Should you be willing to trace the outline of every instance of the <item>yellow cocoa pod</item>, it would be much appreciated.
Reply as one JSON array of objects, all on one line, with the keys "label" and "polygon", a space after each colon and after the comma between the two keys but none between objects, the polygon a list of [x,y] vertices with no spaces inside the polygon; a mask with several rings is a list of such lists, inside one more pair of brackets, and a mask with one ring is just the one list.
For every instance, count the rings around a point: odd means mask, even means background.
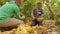
[{"label": "yellow cocoa pod", "polygon": [[14,28],[10,31],[16,31],[18,29]]},{"label": "yellow cocoa pod", "polygon": [[43,18],[39,17],[41,18],[37,18],[37,21],[41,21],[39,22],[43,21]]},{"label": "yellow cocoa pod", "polygon": [[47,30],[47,27],[39,26],[38,25],[38,29],[43,30]]}]

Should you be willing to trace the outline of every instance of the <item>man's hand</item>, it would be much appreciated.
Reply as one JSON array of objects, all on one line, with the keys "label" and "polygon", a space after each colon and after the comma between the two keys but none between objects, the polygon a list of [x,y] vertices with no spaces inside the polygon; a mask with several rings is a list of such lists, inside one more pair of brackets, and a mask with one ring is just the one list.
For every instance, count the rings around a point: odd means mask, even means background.
[{"label": "man's hand", "polygon": [[25,16],[22,16],[22,19],[25,19]]},{"label": "man's hand", "polygon": [[25,19],[26,17],[23,13],[19,14],[22,16],[22,19]]}]

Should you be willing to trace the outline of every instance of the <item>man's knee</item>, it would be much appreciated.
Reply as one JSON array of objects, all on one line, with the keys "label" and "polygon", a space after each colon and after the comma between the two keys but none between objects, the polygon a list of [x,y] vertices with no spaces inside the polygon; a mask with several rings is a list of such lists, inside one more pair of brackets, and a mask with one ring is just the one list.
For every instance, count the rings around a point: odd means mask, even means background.
[{"label": "man's knee", "polygon": [[25,23],[21,20],[19,20],[19,22],[20,24]]}]

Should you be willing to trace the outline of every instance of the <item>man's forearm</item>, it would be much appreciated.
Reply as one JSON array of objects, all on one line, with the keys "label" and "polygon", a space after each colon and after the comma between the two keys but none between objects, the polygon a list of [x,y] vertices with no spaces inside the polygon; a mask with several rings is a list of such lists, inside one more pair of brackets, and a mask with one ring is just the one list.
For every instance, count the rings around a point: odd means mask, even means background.
[{"label": "man's forearm", "polygon": [[34,15],[32,18],[35,19]]},{"label": "man's forearm", "polygon": [[34,19],[36,18],[32,15],[34,14],[31,14],[32,18]]},{"label": "man's forearm", "polygon": [[43,17],[45,15],[43,14],[40,16]]}]

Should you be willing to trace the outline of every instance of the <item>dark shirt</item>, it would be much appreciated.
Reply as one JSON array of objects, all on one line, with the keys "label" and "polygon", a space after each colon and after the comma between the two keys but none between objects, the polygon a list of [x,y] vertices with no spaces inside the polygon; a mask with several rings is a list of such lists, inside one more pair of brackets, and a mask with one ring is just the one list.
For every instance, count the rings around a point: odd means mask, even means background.
[{"label": "dark shirt", "polygon": [[33,12],[34,17],[37,18],[43,14],[44,14],[43,10],[41,8],[40,11],[37,12],[37,9],[34,9]]}]

